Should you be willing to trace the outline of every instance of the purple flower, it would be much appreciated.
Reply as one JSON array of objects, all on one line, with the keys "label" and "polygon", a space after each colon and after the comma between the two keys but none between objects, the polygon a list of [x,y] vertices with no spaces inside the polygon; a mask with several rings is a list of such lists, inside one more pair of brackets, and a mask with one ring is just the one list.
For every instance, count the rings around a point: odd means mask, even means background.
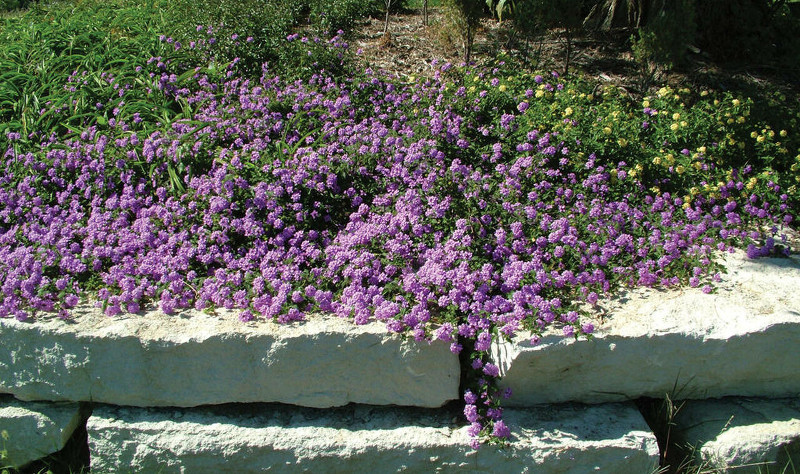
[{"label": "purple flower", "polygon": [[470,390],[466,390],[464,396],[464,400],[466,404],[475,404],[477,400],[477,396],[471,391]]},{"label": "purple flower", "polygon": [[466,419],[471,423],[476,422],[479,417],[476,405],[472,404],[466,404],[464,410],[464,414]]},{"label": "purple flower", "polygon": [[494,364],[490,363],[486,363],[483,368],[483,373],[489,376],[494,377],[499,377],[500,373],[499,367]]},{"label": "purple flower", "polygon": [[492,435],[499,438],[506,438],[510,437],[511,432],[507,425],[501,420],[499,420],[494,422],[493,430]]}]

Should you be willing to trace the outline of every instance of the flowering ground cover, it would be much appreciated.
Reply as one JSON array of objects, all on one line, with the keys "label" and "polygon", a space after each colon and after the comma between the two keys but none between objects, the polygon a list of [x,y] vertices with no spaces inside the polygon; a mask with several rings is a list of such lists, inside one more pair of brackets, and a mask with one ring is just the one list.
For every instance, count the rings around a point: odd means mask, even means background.
[{"label": "flowering ground cover", "polygon": [[[0,114],[0,148],[5,166],[0,178],[0,317],[32,318],[51,311],[66,319],[77,304],[98,304],[110,316],[156,308],[170,314],[186,309],[238,308],[241,320],[272,319],[285,324],[328,311],[359,324],[372,320],[384,321],[388,330],[423,340],[447,340],[469,368],[464,411],[477,447],[483,438],[502,441],[510,432],[502,420],[501,395],[493,387],[500,370],[487,359],[492,340],[529,330],[534,340],[547,328],[558,328],[568,337],[591,337],[594,327],[581,319],[598,301],[622,286],[693,286],[711,292],[723,269],[715,263],[714,253],[743,246],[751,257],[791,251],[784,232],[797,219],[800,158],[797,99],[771,97],[759,101],[715,91],[662,88],[651,96],[635,100],[614,87],[552,73],[524,73],[502,62],[477,68],[440,64],[431,77],[395,77],[347,68],[348,44],[344,36],[289,34],[280,41],[302,55],[305,74],[289,79],[265,64],[256,76],[237,59],[225,60],[231,44],[244,49],[252,40],[218,25],[201,25],[188,37],[178,39],[143,27],[133,56],[125,64],[72,62],[68,75],[48,77],[39,94],[16,96],[7,84]],[[26,62],[5,50],[0,73],[15,79]],[[42,80],[32,69],[24,81]]]}]

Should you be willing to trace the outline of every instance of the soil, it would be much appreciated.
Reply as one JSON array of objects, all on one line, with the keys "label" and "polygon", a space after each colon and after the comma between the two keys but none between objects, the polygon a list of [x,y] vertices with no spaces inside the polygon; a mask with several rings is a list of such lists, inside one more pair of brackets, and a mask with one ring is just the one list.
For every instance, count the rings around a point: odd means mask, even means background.
[{"label": "soil", "polygon": [[[631,30],[606,31],[585,32],[574,38],[569,69],[621,87],[638,96],[646,95],[666,83],[678,87],[702,87],[720,90],[743,90],[750,94],[769,89],[779,88],[785,92],[800,96],[800,75],[798,71],[766,66],[760,68],[744,65],[717,65],[704,52],[691,46],[687,64],[682,70],[660,71],[646,81],[630,50]],[[463,64],[463,47],[460,39],[449,31],[445,9],[429,8],[428,23],[424,25],[423,12],[418,10],[392,14],[389,19],[388,32],[384,34],[385,18],[368,18],[355,27],[353,47],[361,52],[358,56],[363,65],[398,76],[428,75],[433,73],[436,62],[448,61],[454,64]],[[496,59],[500,52],[512,57],[532,70],[564,72],[566,46],[563,31],[552,30],[535,38],[527,38],[515,33],[509,22],[485,18],[477,31],[472,60],[481,65]]]}]

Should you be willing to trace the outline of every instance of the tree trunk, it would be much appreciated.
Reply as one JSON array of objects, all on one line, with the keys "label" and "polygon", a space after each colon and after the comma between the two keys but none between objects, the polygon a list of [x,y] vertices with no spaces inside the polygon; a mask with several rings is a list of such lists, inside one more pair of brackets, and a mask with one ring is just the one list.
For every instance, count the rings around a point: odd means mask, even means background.
[{"label": "tree trunk", "polygon": [[389,20],[390,10],[392,2],[392,0],[384,0],[386,9],[385,20],[384,30],[383,31],[384,35],[387,33],[389,25]]},{"label": "tree trunk", "polygon": [[654,14],[665,7],[665,0],[598,0],[591,9],[584,21],[584,25],[590,28],[607,30],[613,28],[639,28],[645,24]]}]

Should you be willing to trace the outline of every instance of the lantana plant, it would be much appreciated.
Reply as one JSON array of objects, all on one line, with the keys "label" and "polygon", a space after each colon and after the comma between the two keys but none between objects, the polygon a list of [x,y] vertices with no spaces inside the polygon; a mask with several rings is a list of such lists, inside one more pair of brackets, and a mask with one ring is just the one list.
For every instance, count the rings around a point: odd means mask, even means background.
[{"label": "lantana plant", "polygon": [[[191,65],[174,41],[129,77],[104,76],[94,116],[64,131],[7,132],[0,140],[5,167],[0,176],[0,316],[24,319],[55,310],[65,319],[80,302],[93,302],[110,316],[157,307],[169,315],[187,309],[235,308],[241,320],[272,319],[285,324],[324,311],[361,324],[376,320],[419,341],[446,341],[455,353],[465,352],[471,373],[464,394],[464,414],[476,449],[483,438],[503,442],[511,433],[502,419],[501,398],[513,395],[495,388],[501,370],[489,356],[492,343],[526,333],[534,344],[545,330],[559,330],[567,337],[590,337],[595,328],[585,316],[619,287],[691,285],[710,293],[721,272],[714,253],[749,245],[751,257],[773,252],[782,228],[796,219],[795,161],[798,139],[758,122],[751,143],[743,133],[748,102],[711,92],[722,107],[700,94],[666,88],[640,103],[630,102],[611,86],[598,90],[583,81],[564,81],[555,74],[512,75],[502,64],[487,69],[441,64],[429,78],[390,78],[368,69],[345,77],[320,69],[305,79],[286,81],[272,74],[266,63],[258,79],[238,73],[235,61],[217,64],[207,28],[198,28],[199,39],[189,48],[206,48],[205,64]],[[80,98],[84,87],[97,87],[78,70],[65,83],[65,94]],[[350,47],[339,36],[308,41],[342,53]],[[54,106],[41,113],[68,119],[70,107]],[[173,112],[160,117],[147,106],[151,102]],[[753,154],[766,153],[770,159],[752,160]],[[298,34],[286,40],[306,44]]]}]

